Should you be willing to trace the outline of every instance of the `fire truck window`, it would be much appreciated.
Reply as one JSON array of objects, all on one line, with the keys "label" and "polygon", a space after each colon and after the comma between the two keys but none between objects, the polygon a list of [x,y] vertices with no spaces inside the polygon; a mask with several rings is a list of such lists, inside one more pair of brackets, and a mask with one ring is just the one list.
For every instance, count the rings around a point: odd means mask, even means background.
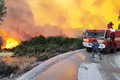
[{"label": "fire truck window", "polygon": [[100,38],[104,37],[104,32],[86,32],[85,35],[87,37],[93,37]]}]

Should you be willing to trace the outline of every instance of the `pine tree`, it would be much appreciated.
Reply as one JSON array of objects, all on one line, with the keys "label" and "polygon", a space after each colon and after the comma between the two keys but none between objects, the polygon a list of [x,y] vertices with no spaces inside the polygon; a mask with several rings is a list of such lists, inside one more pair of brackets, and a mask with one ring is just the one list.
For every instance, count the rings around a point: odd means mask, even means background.
[{"label": "pine tree", "polygon": [[7,7],[5,5],[5,1],[4,0],[0,0],[0,25],[4,20],[5,15],[6,16],[7,11]]}]

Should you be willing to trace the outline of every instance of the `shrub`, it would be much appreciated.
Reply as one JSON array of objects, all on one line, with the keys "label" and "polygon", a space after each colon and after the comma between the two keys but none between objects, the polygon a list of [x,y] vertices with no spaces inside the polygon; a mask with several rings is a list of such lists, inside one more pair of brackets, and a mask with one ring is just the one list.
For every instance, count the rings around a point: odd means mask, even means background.
[{"label": "shrub", "polygon": [[45,60],[56,55],[56,53],[62,53],[72,50],[80,49],[83,48],[82,41],[82,39],[78,38],[65,38],[60,36],[56,37],[50,37],[46,38],[42,36],[37,36],[39,37],[32,38],[31,40],[22,42],[21,44],[14,49],[15,54],[18,55],[28,55],[33,54],[39,56],[39,58],[37,59],[41,60]]},{"label": "shrub", "polygon": [[40,54],[37,58],[38,61],[43,61],[49,59],[49,53],[43,52],[45,53]]}]

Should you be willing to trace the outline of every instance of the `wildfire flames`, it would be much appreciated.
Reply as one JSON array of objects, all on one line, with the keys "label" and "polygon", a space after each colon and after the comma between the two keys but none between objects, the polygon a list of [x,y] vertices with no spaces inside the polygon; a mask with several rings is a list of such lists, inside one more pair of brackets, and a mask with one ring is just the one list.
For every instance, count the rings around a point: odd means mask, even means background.
[{"label": "wildfire flames", "polygon": [[2,35],[1,34],[2,38],[2,43],[3,41],[2,49],[11,49],[17,46],[17,44],[18,46],[20,42],[17,40],[11,37],[8,37],[6,32],[4,30],[0,30],[0,32]]},{"label": "wildfire flames", "polygon": [[11,49],[17,46],[18,44],[19,46],[19,41],[16,40],[12,38],[5,38],[2,48],[2,49],[6,48],[4,49]]}]

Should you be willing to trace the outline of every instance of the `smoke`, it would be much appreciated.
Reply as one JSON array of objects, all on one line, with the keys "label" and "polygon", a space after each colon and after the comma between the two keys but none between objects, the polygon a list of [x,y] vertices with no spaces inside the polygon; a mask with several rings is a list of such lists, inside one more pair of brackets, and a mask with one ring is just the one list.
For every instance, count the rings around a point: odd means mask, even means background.
[{"label": "smoke", "polygon": [[57,27],[50,25],[51,24],[47,25],[45,24],[44,26],[38,25],[40,26],[35,25],[35,23],[32,11],[30,7],[26,1],[22,0],[7,0],[6,3],[6,4],[8,8],[8,13],[6,14],[8,14],[5,20],[5,21],[0,28],[3,30],[3,29],[7,32],[7,36],[14,38],[21,41],[25,40],[29,40],[32,36],[33,37],[41,35],[48,37],[46,36],[54,36],[63,35],[61,29]]},{"label": "smoke", "polygon": [[8,36],[12,37],[21,41],[23,40],[27,40],[31,38],[39,35],[48,36],[54,36],[63,35],[69,37],[76,37],[80,36],[82,31],[80,30],[89,29],[105,29],[108,23],[111,21],[115,24],[113,28],[117,28],[119,22],[117,21],[118,13],[120,6],[120,1],[118,0],[6,0],[6,4],[8,8],[8,12],[5,21],[1,27],[1,29],[3,29],[7,32]]},{"label": "smoke", "polygon": [[35,20],[36,24],[38,25],[42,25],[46,24],[46,23],[55,25],[62,26],[63,31],[65,27],[66,28],[71,28],[88,29],[95,29],[106,28],[106,25],[111,21],[113,21],[115,24],[114,28],[115,27],[116,29],[119,22],[117,21],[118,13],[120,6],[120,1],[118,0],[35,0],[27,0],[32,10]]},{"label": "smoke", "polygon": [[5,30],[8,34],[10,36],[11,38],[11,36],[21,40],[27,39],[30,37],[28,36],[33,36],[33,35],[35,32],[34,25],[35,27],[34,22],[33,15],[28,4],[26,2],[22,0],[7,0],[6,2],[7,8],[8,6],[8,11],[7,16],[5,20],[5,21],[1,27],[1,28],[5,29]]}]

